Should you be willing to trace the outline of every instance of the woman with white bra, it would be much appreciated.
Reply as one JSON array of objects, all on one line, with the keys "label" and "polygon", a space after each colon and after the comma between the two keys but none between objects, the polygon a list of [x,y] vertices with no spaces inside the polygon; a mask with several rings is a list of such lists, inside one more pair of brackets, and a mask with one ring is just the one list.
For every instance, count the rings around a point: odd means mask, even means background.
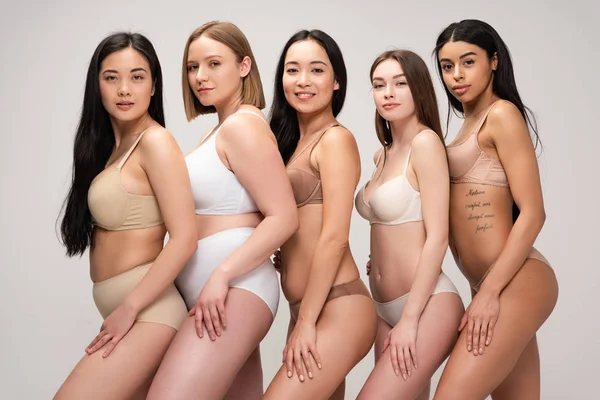
[{"label": "woman with white bra", "polygon": [[280,292],[277,274],[270,260],[270,255],[293,234],[298,225],[297,211],[291,187],[278,151],[276,140],[260,110],[265,104],[259,73],[251,49],[245,36],[234,24],[222,22],[210,22],[193,31],[186,44],[183,62],[183,92],[187,118],[191,120],[201,114],[218,113],[219,124],[204,135],[199,146],[186,157],[196,209],[198,248],[177,279],[176,284],[190,310],[190,316],[183,324],[167,353],[151,387],[148,399],[259,399],[263,392],[259,344],[270,328],[277,310]]},{"label": "woman with white bra", "polygon": [[375,348],[376,365],[359,395],[358,399],[428,399],[430,379],[452,349],[458,337],[458,326],[465,309],[454,285],[440,268],[448,247],[449,201],[449,175],[434,88],[426,65],[418,55],[406,50],[394,50],[380,54],[371,67],[371,79],[376,110],[376,131],[383,148],[377,151],[374,158],[376,167],[371,179],[358,193],[355,200],[357,211],[371,224],[371,258],[369,270],[370,286],[379,318]]}]

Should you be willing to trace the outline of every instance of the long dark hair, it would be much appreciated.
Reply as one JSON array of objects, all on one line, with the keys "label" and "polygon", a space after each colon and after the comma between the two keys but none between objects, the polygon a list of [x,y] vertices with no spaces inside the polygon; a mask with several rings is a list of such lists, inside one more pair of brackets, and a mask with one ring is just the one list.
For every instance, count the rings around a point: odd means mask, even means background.
[{"label": "long dark hair", "polygon": [[325,50],[331,62],[335,78],[340,88],[333,93],[332,104],[332,110],[334,117],[338,115],[344,104],[347,86],[347,74],[342,52],[334,39],[324,32],[316,30],[303,30],[296,33],[286,43],[281,54],[277,67],[274,86],[274,95],[270,113],[270,126],[276,137],[281,155],[286,165],[294,152],[300,137],[300,134],[296,111],[286,100],[282,82],[285,66],[285,58],[288,50],[294,43],[305,40],[314,40]]},{"label": "long dark hair", "polygon": [[[384,61],[389,60],[394,60],[399,63],[406,77],[408,85],[410,89],[414,103],[418,121],[431,129],[439,136],[440,140],[444,143],[444,136],[442,132],[437,101],[433,84],[428,68],[422,58],[415,53],[409,50],[391,50],[383,53],[378,56],[373,63],[370,70],[370,75],[371,81],[378,65]],[[379,140],[384,147],[390,146],[393,140],[390,127],[382,116],[375,110],[375,122],[377,135]]]},{"label": "long dark hair", "polygon": [[132,48],[139,52],[148,61],[154,85],[154,94],[151,99],[148,110],[149,115],[164,128],[165,122],[163,104],[162,72],[158,57],[152,44],[146,37],[138,33],[118,32],[105,38],[97,47],[91,59],[87,74],[82,110],[74,142],[73,157],[72,182],[63,206],[64,214],[61,225],[61,237],[68,256],[82,255],[88,247],[93,245],[93,227],[87,201],[87,195],[91,182],[104,168],[115,146],[115,139],[109,116],[102,103],[99,82],[100,67],[104,59],[112,53],[128,48]]},{"label": "long dark hair", "polygon": [[[443,81],[443,73],[439,60],[439,52],[444,45],[449,42],[463,41],[477,46],[485,50],[489,60],[496,54],[498,61],[497,68],[493,76],[492,91],[499,97],[510,102],[516,106],[527,123],[531,127],[531,131],[535,139],[534,144],[535,148],[541,143],[537,130],[537,123],[531,110],[523,104],[516,85],[511,57],[508,47],[494,28],[485,22],[473,19],[467,19],[459,22],[450,24],[438,37],[434,51],[436,58],[436,66],[448,99],[448,106],[447,126],[449,122],[451,109],[458,115],[464,115],[464,110],[461,102],[453,96]],[[517,218],[520,212],[517,205],[513,202],[513,223]]]}]

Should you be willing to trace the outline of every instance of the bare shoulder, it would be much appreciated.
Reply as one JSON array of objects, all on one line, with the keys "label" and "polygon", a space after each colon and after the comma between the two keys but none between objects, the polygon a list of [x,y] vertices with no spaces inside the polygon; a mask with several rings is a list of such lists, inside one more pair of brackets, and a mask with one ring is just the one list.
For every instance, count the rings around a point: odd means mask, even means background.
[{"label": "bare shoulder", "polygon": [[493,107],[488,116],[486,123],[490,137],[494,141],[497,139],[524,135],[529,136],[529,134],[526,123],[519,109],[511,102],[504,100],[499,100],[497,104]]},{"label": "bare shoulder", "polygon": [[383,146],[374,153],[373,157],[373,161],[376,166],[380,158],[384,150]]},{"label": "bare shoulder", "polygon": [[442,141],[438,135],[433,131],[429,129],[425,129],[417,134],[413,139],[411,145],[413,155],[414,154],[421,154],[426,155],[434,151],[444,151],[444,145]]},{"label": "bare shoulder", "polygon": [[144,152],[150,152],[157,151],[161,149],[161,147],[168,146],[177,145],[175,139],[171,133],[165,128],[159,125],[154,125],[146,130],[143,137],[140,141],[139,145],[140,149]]},{"label": "bare shoulder", "polygon": [[340,125],[341,126],[336,126],[329,129],[324,133],[322,138],[319,144],[325,151],[345,151],[350,150],[357,149],[357,145],[356,140],[353,134],[346,128]]},{"label": "bare shoulder", "polygon": [[227,141],[232,140],[251,140],[258,137],[263,137],[266,135],[273,136],[270,130],[266,117],[262,111],[255,107],[246,105],[242,109],[228,117],[223,123],[220,129],[220,136],[223,136]]}]

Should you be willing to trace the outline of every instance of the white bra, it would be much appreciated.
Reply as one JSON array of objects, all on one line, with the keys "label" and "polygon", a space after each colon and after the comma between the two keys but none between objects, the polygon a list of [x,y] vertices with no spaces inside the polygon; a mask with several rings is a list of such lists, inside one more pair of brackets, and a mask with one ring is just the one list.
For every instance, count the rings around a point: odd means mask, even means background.
[{"label": "white bra", "polygon": [[[200,144],[197,148],[188,155],[185,159],[189,173],[196,211],[197,215],[231,215],[258,212],[258,208],[246,189],[239,181],[233,172],[225,167],[216,150],[216,138],[220,127],[216,127]],[[268,124],[261,115],[249,110],[242,109],[235,112],[255,115]]]},{"label": "white bra", "polygon": [[423,220],[421,200],[420,193],[413,188],[406,177],[406,173],[410,158],[411,148],[409,151],[403,173],[383,183],[373,191],[368,202],[365,201],[364,194],[365,189],[371,181],[377,170],[382,155],[385,154],[386,149],[384,148],[377,161],[375,170],[370,180],[361,188],[356,197],[355,204],[358,213],[372,224],[393,225],[398,225],[410,222],[417,222]]}]

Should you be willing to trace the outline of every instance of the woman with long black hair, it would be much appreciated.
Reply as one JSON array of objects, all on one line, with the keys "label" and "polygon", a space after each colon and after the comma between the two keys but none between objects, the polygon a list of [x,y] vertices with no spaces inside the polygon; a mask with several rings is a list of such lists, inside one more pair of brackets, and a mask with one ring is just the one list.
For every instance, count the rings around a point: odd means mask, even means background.
[{"label": "woman with long black hair", "polygon": [[[61,226],[62,238],[69,256],[82,255],[89,247],[90,269],[94,300],[104,320],[99,333],[86,349],[86,353],[56,394],[55,399],[120,399],[145,398],[150,383],[166,350],[187,313],[185,304],[172,282],[196,248],[193,202],[189,178],[182,153],[173,137],[164,127],[161,67],[154,48],[147,38],[137,33],[120,32],[107,37],[96,48],[88,69],[82,112],[75,140],[74,153],[73,179],[67,199]],[[163,246],[165,235],[168,230],[170,240]]]},{"label": "woman with long black hair", "polygon": [[548,262],[533,246],[545,220],[545,214],[537,161],[527,122],[538,140],[534,120],[521,100],[517,89],[509,50],[497,32],[487,23],[476,20],[465,20],[449,25],[439,36],[435,48],[438,70],[448,98],[449,110],[464,116],[464,123],[455,140],[447,148],[450,176],[450,248],[459,267],[471,285],[473,299],[462,319],[460,336],[439,383],[435,399],[483,399],[491,393],[494,399],[540,399],[540,364],[536,336],[537,331],[554,309],[558,295],[557,279]]},{"label": "woman with long black hair", "polygon": [[291,315],[287,342],[283,354],[283,364],[265,394],[264,399],[294,399],[321,398],[344,399],[344,377],[367,354],[374,340],[376,331],[376,312],[368,290],[362,281],[348,244],[349,231],[355,190],[360,176],[360,159],[354,136],[337,122],[336,117],[342,109],[346,93],[347,77],[343,56],[336,42],[327,34],[318,30],[303,30],[293,35],[285,45],[277,67],[274,100],[271,109],[271,127],[277,139],[280,152],[286,165],[298,209],[300,227],[281,248],[280,260],[282,289],[289,302]]}]

